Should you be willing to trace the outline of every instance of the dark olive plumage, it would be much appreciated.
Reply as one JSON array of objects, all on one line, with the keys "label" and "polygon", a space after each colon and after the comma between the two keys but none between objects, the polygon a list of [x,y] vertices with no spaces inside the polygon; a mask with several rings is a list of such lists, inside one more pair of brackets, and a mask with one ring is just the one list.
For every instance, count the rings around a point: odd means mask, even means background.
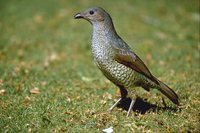
[{"label": "dark olive plumage", "polygon": [[110,112],[122,99],[128,97],[132,98],[132,101],[128,111],[128,116],[131,111],[137,96],[136,90],[133,88],[138,86],[142,87],[146,90],[149,90],[151,88],[155,88],[162,92],[166,96],[175,104],[179,104],[177,94],[170,88],[165,84],[157,79],[157,78],[153,76],[147,67],[143,62],[131,49],[118,35],[115,30],[112,20],[109,14],[103,9],[99,7],[93,7],[83,12],[79,13],[74,16],[75,19],[78,19],[82,18],[88,21],[93,25],[92,42],[92,51],[94,58],[95,63],[105,76],[113,83],[120,88],[121,94],[121,98],[110,108]]}]

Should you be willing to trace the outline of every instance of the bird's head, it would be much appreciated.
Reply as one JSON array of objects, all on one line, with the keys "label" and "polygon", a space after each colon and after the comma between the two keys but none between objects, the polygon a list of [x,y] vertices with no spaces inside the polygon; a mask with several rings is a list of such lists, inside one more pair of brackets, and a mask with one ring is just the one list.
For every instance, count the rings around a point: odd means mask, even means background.
[{"label": "bird's head", "polygon": [[105,21],[109,21],[110,19],[110,17],[108,13],[103,9],[99,7],[93,7],[85,11],[78,13],[73,17],[76,19],[81,19],[81,18],[86,20],[90,22],[92,24],[93,24]]}]

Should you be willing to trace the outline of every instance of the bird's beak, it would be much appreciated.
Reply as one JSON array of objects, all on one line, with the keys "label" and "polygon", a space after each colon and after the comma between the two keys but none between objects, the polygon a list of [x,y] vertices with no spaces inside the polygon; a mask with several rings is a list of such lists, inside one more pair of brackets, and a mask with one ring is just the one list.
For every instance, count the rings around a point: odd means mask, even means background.
[{"label": "bird's beak", "polygon": [[80,19],[85,17],[82,15],[80,14],[82,13],[78,13],[74,15],[74,19]]}]

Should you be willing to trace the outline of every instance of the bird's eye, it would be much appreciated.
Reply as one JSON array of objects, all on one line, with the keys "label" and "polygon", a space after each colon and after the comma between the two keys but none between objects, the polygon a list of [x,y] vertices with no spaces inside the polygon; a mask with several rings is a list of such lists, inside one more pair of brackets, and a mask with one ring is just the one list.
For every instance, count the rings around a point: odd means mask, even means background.
[{"label": "bird's eye", "polygon": [[93,9],[92,11],[91,9],[89,12],[90,15],[93,15],[94,13]]}]

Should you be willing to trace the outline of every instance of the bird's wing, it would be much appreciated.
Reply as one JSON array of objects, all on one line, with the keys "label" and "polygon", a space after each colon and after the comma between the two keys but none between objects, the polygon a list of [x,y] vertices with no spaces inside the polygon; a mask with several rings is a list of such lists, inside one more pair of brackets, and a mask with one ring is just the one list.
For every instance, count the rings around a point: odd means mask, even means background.
[{"label": "bird's wing", "polygon": [[145,76],[157,84],[159,84],[157,80],[151,73],[148,69],[147,67],[139,57],[133,52],[129,49],[118,48],[118,47],[112,45],[115,52],[114,60],[115,60],[119,63],[124,65],[132,69]]}]

